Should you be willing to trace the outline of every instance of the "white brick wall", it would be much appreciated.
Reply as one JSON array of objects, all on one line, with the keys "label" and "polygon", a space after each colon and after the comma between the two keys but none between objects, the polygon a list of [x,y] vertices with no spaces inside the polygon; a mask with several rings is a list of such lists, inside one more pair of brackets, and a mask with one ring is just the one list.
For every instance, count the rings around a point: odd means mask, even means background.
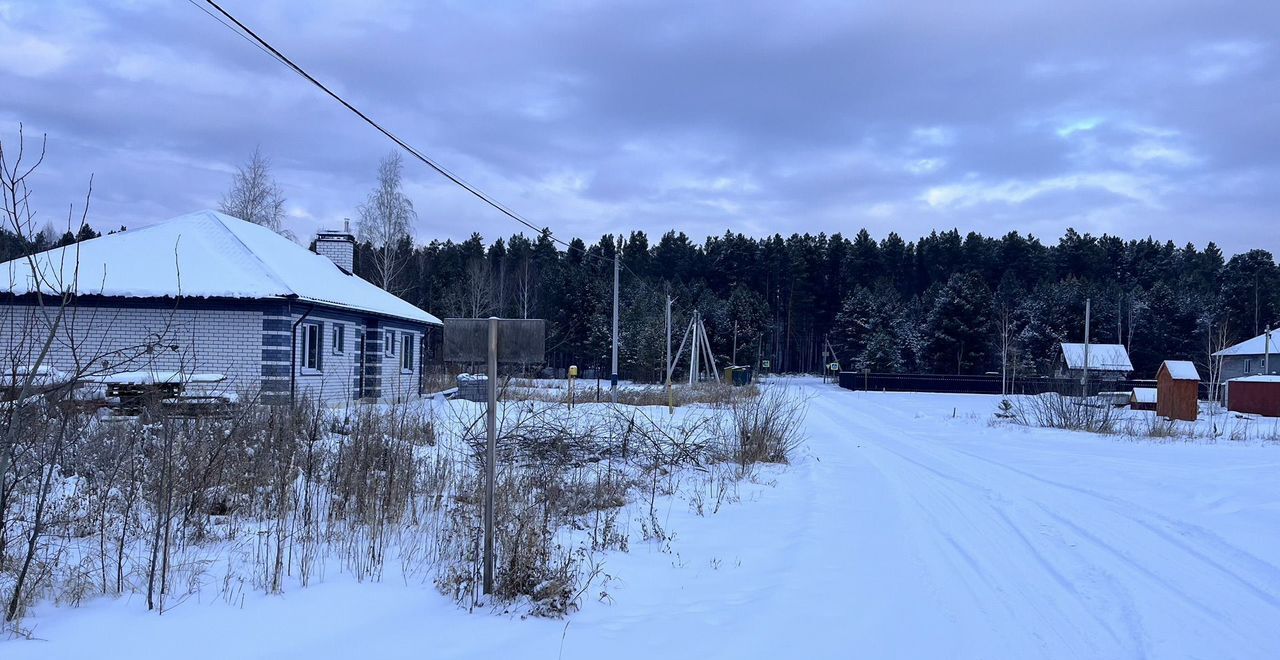
[{"label": "white brick wall", "polygon": [[345,237],[326,236],[322,234],[316,238],[315,247],[315,252],[330,259],[347,273],[353,273],[354,244],[349,238]]},{"label": "white brick wall", "polygon": [[[244,396],[256,396],[261,380],[261,355],[262,315],[261,311],[157,309],[126,307],[81,307],[68,308],[58,328],[46,363],[61,370],[75,373],[106,374],[146,369],[225,374],[227,388]],[[6,369],[34,362],[57,309],[23,304],[0,304],[0,344]]]},{"label": "white brick wall", "polygon": [[[287,397],[291,372],[295,379],[296,395],[322,398],[331,404],[356,399],[357,335],[365,320],[326,310],[313,310],[304,320],[302,309],[269,314],[259,310],[203,310],[130,307],[81,307],[71,309],[59,328],[46,364],[68,372],[99,375],[146,369],[225,374],[227,390],[238,392],[246,401],[258,396],[265,382],[277,392],[277,400]],[[385,326],[378,332],[394,331],[396,344],[393,355],[381,347],[373,358],[381,365],[381,400],[402,401],[418,396],[421,364],[421,332]],[[24,304],[0,304],[0,346],[6,371],[17,365],[32,364],[49,326],[39,308]],[[303,333],[300,325],[293,339],[296,368],[288,363],[290,328],[299,320],[322,323],[321,368],[314,371],[303,367]],[[402,336],[410,334],[414,348],[413,370],[406,372],[401,369]],[[333,334],[338,324],[345,326],[342,351],[334,351]],[[263,379],[264,355],[268,357],[266,368],[276,373]],[[264,336],[273,341],[278,345],[264,345]],[[264,331],[264,321],[275,327]]]}]

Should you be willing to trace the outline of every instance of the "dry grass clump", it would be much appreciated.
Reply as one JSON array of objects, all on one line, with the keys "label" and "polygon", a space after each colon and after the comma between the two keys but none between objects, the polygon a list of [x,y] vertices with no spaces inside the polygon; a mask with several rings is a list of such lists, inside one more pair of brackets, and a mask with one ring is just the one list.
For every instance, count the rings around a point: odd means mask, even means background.
[{"label": "dry grass clump", "polygon": [[[725,405],[737,398],[756,396],[760,390],[758,385],[735,387],[723,383],[705,382],[692,385],[684,384],[674,384],[669,398],[664,385],[629,385],[618,390],[618,404],[632,406],[666,406],[670,403],[678,407],[696,404]],[[589,403],[610,403],[612,399],[607,383],[598,389],[594,381],[578,382],[571,393],[568,387],[559,387],[563,381],[551,381],[557,387],[546,387],[547,381],[524,379],[513,379],[504,386],[504,398],[565,404],[571,401],[578,404]]]},{"label": "dry grass clump", "polygon": [[802,442],[801,430],[806,412],[805,404],[781,385],[766,388],[755,396],[732,397],[725,405],[728,414],[722,418],[721,430],[733,461],[744,466],[755,463],[787,463],[792,453]]},{"label": "dry grass clump", "polygon": [[[559,617],[575,610],[584,591],[602,575],[594,553],[630,547],[625,511],[633,501],[648,499],[649,515],[641,521],[642,536],[669,544],[671,537],[656,514],[655,498],[677,492],[675,475],[689,467],[720,481],[707,488],[713,510],[732,495],[727,475],[756,462],[785,462],[799,442],[805,404],[780,387],[734,388],[707,386],[688,390],[700,404],[674,414],[637,404],[574,406],[532,399],[501,403],[496,527],[497,587],[491,598],[480,593],[484,448],[482,407],[475,404],[359,406],[336,412],[311,401],[292,406],[239,405],[215,417],[176,416],[160,408],[135,417],[102,418],[39,401],[2,403],[9,441],[0,487],[0,598],[12,633],[31,604],[43,600],[74,605],[91,596],[137,594],[149,609],[163,611],[210,590],[227,604],[243,603],[246,593],[282,593],[342,573],[360,580],[382,580],[389,566],[404,580],[426,579],[463,606],[494,606]],[[627,392],[636,403],[662,391]]]}]

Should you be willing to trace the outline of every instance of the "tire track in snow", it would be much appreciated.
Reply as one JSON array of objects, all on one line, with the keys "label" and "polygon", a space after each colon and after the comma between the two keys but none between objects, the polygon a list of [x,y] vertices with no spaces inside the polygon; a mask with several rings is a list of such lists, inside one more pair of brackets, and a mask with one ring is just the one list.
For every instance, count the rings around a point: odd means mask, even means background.
[{"label": "tire track in snow", "polygon": [[[988,497],[994,491],[983,484],[992,484],[1037,508],[1033,515],[1042,525],[1064,529],[1078,538],[1099,557],[1080,557],[1086,570],[1080,579],[1103,585],[1116,596],[1117,615],[1146,637],[1136,603],[1158,615],[1147,624],[1161,631],[1160,641],[1189,624],[1197,631],[1209,626],[1196,640],[1207,643],[1218,638],[1228,647],[1253,649],[1234,652],[1240,657],[1267,656],[1258,644],[1276,645],[1274,621],[1278,619],[1276,566],[1204,529],[1130,501],[1040,476],[954,446],[949,440],[957,429],[949,429],[928,416],[912,415],[894,405],[871,405],[903,401],[899,398],[873,402],[869,397],[848,406],[848,415],[872,432],[876,446],[926,472]],[[1172,597],[1182,606],[1184,614],[1154,604],[1149,593],[1153,589]],[[1035,545],[1023,531],[1031,527],[1010,518],[1007,524],[1031,546]],[[1228,657],[1233,653],[1215,648],[1210,657]],[[1017,512],[1017,508],[997,503],[995,510]],[[1051,451],[1039,450],[1037,460],[1052,458]],[[1231,603],[1231,610],[1218,610],[1208,605]],[[1261,605],[1240,607],[1241,599]],[[970,448],[985,446],[982,441],[965,445]],[[1113,470],[1121,469],[1109,462],[1101,466]],[[1001,445],[991,444],[998,458]],[[921,424],[932,424],[934,428],[920,429]],[[1140,588],[1132,593],[1124,584]],[[1133,596],[1148,593],[1136,602]],[[1120,567],[1118,574],[1107,567]],[[1180,654],[1193,652],[1178,648]]]},{"label": "tire track in snow", "polygon": [[1201,560],[1206,565],[1219,571],[1274,608],[1280,609],[1280,596],[1261,589],[1249,578],[1228,568],[1217,560],[1132,512],[1136,511],[1149,518],[1157,519],[1170,527],[1193,533],[1206,542],[1215,546],[1215,550],[1248,564],[1250,569],[1264,575],[1263,581],[1275,585],[1280,585],[1280,568],[1237,546],[1231,544],[1205,529],[1190,523],[1175,520],[1151,509],[1135,503],[1056,481],[949,446],[948,450],[1014,473],[1043,485],[1066,490],[1102,501],[1112,506],[1114,512],[1149,530],[1168,543]]},{"label": "tire track in snow", "polygon": [[[874,433],[875,447],[891,455],[898,465],[884,465],[882,470],[903,474],[903,463],[914,478],[908,483],[900,478],[904,491],[931,524],[922,534],[922,542],[936,543],[939,537],[955,552],[960,552],[973,566],[976,576],[988,582],[996,600],[1004,605],[1014,621],[1022,619],[1011,601],[1014,594],[1021,598],[1015,605],[1035,611],[1034,632],[1041,638],[1043,651],[1062,653],[1063,646],[1084,645],[1085,649],[1068,654],[1083,657],[1111,657],[1117,649],[1101,649],[1087,632],[1080,630],[1070,637],[1060,624],[1082,617],[1093,620],[1127,657],[1145,657],[1146,639],[1135,612],[1132,595],[1115,583],[1106,585],[1111,605],[1120,615],[1121,629],[1096,608],[1098,594],[1084,594],[1064,572],[1047,559],[1045,551],[1030,540],[1006,512],[1014,503],[990,488],[938,469],[889,446],[902,446],[892,437],[904,433],[900,427],[888,425],[870,412],[842,408],[843,417]],[[1004,548],[1023,547],[1025,557],[1017,567],[1013,552],[999,557],[1006,571],[992,571],[978,563],[949,530],[956,522],[946,519],[936,510],[941,506],[963,518],[968,527],[981,530],[983,538],[1006,540]],[[1035,578],[1020,582],[1011,567],[1023,578],[1037,570],[1046,574],[1059,591],[1059,598],[1045,598],[1022,592],[1022,588],[1046,583]],[[1050,633],[1060,641],[1057,645],[1046,645],[1041,633]],[[1076,570],[1085,572],[1094,568],[1077,560]],[[932,498],[922,498],[918,492],[926,488],[936,495]],[[967,492],[956,492],[956,485]]]},{"label": "tire track in snow", "polygon": [[[1280,610],[1280,568],[1199,526],[1167,516],[1140,504],[1048,478],[953,446],[936,442],[938,438],[914,429],[905,429],[904,433],[919,439],[928,446],[964,456],[1033,481],[1038,484],[1064,490],[1098,500],[1110,506],[1113,513],[1121,516],[1153,533],[1167,543],[1194,557],[1208,567],[1219,572],[1250,592],[1268,606]],[[1155,519],[1169,527],[1180,530],[1184,536],[1194,535],[1214,547],[1213,557],[1152,523],[1149,519]],[[1246,576],[1226,566],[1216,557],[1229,557],[1246,566],[1242,569],[1253,573]],[[892,408],[886,408],[900,418],[907,419],[906,412]],[[1258,582],[1272,586],[1277,593],[1265,590],[1258,586]]]}]

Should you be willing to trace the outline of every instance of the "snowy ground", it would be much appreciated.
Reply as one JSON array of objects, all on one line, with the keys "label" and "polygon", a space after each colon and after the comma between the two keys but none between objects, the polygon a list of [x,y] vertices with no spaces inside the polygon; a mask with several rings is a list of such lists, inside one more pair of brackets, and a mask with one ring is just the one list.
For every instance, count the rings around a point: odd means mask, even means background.
[{"label": "snowy ground", "polygon": [[767,470],[739,488],[740,501],[699,517],[684,496],[666,502],[670,544],[633,542],[629,552],[606,555],[607,599],[594,587],[581,612],[567,620],[517,619],[489,612],[461,612],[427,585],[331,583],[274,597],[252,596],[242,607],[188,602],[161,616],[146,613],[140,602],[98,601],[77,609],[38,607],[27,624],[39,641],[0,641],[0,658],[307,658],[416,657],[627,658],[682,657],[955,658],[1280,658],[1280,447],[1273,443],[1150,442],[988,424],[997,397],[848,392],[807,379],[796,384],[811,395],[807,446],[793,467]]}]

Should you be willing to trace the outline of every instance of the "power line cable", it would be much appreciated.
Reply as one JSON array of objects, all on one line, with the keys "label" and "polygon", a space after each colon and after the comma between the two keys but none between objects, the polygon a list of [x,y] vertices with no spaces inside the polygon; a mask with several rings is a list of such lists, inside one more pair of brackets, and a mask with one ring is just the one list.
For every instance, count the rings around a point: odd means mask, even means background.
[{"label": "power line cable", "polygon": [[538,233],[546,233],[552,240],[568,247],[568,243],[554,236],[548,227],[538,227],[515,212],[498,202],[482,191],[470,184],[412,146],[381,125],[309,73],[213,0],[205,0],[208,4],[233,23],[254,42],[276,59],[315,86],[413,156],[446,178],[511,219]]},{"label": "power line cable", "polygon": [[259,44],[253,40],[207,8],[197,2],[197,0],[187,0],[189,4],[195,7],[222,25],[234,34],[273,59],[283,64],[284,63],[273,55]]},{"label": "power line cable", "polygon": [[[551,241],[565,246],[566,250],[575,249],[573,245],[555,236],[549,227],[539,227],[452,172],[387,129],[313,76],[261,36],[213,0],[206,0],[207,4],[232,23],[235,27],[193,0],[187,1],[255,47],[312,84],[411,155],[438,173],[509,218],[540,235],[545,234]],[[642,287],[652,290],[652,286],[625,264],[621,264],[622,268],[632,275]],[[605,262],[612,261],[601,255],[593,254],[588,247],[578,248],[582,254]],[[624,240],[616,249],[620,251],[625,244]]]}]

